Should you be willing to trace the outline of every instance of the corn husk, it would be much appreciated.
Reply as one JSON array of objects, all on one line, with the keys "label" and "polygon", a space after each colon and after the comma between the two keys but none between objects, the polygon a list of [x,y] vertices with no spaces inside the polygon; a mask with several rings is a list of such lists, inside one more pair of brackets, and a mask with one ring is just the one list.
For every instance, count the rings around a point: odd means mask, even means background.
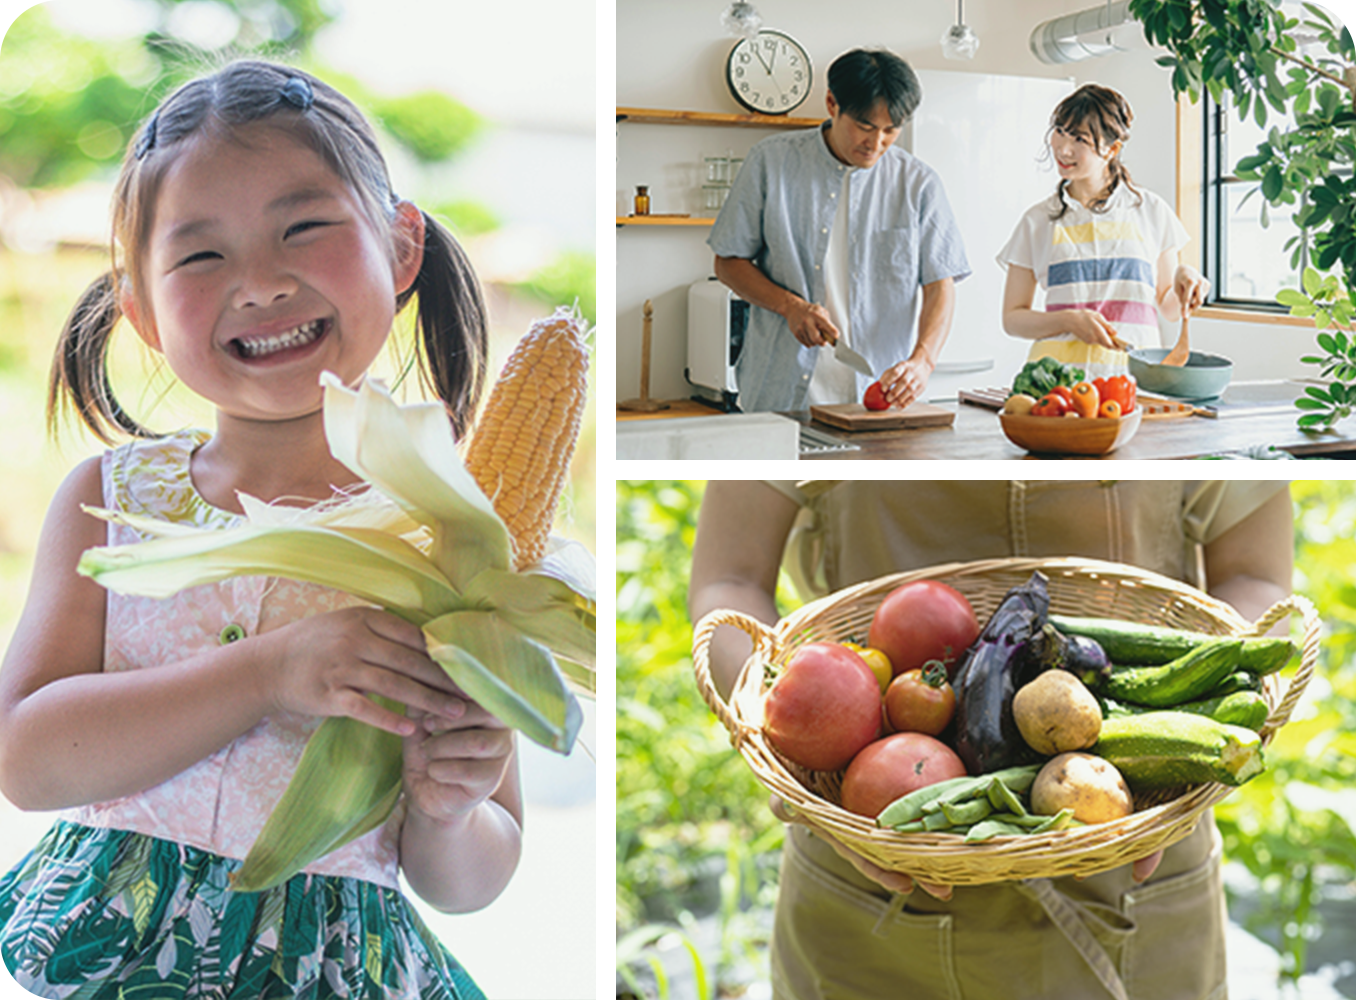
[{"label": "corn husk", "polygon": [[[336,588],[391,611],[423,628],[429,654],[467,694],[506,724],[549,749],[569,753],[583,719],[577,696],[595,696],[596,596],[592,555],[575,543],[555,543],[539,564],[514,571],[509,531],[461,461],[445,411],[437,404],[398,405],[380,381],[366,379],[355,392],[324,373],[325,430],[333,455],[372,487],[366,494],[309,508],[272,505],[242,494],[243,524],[228,530],[197,529],[115,511],[90,509],[94,515],[131,527],[150,539],[139,544],[96,548],[83,553],[78,570],[113,591],[163,598],[190,587],[248,574],[284,577]],[[330,718],[314,732],[290,785],[233,882],[242,892],[270,888],[383,821],[396,801],[400,783],[400,741],[373,738],[370,727],[347,718]]]}]

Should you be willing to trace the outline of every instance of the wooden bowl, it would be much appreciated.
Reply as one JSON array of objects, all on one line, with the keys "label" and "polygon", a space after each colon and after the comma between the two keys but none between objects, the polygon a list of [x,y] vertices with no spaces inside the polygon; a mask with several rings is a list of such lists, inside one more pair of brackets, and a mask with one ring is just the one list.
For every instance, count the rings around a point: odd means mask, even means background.
[{"label": "wooden bowl", "polygon": [[1018,446],[1035,453],[1082,455],[1104,455],[1127,443],[1138,430],[1144,409],[1137,406],[1130,414],[1117,418],[1053,417],[1023,416],[1000,414],[1001,427],[1008,439]]}]

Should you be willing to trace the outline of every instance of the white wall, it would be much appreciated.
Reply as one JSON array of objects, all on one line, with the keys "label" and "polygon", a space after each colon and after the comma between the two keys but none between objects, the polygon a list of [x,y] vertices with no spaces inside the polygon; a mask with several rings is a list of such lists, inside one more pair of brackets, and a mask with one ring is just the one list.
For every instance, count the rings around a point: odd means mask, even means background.
[{"label": "white wall", "polygon": [[[807,48],[814,62],[815,81],[810,98],[795,113],[804,117],[824,114],[824,72],[836,56],[856,46],[886,46],[919,69],[1073,78],[1078,82],[1100,82],[1124,93],[1137,115],[1124,158],[1137,182],[1173,201],[1175,182],[1175,108],[1166,71],[1154,63],[1154,53],[1139,39],[1131,52],[1054,67],[1037,61],[1027,46],[1031,29],[1043,20],[1095,6],[1096,0],[976,0],[965,4],[966,20],[982,40],[976,58],[965,63],[944,59],[938,42],[955,15],[955,5],[947,0],[767,0],[759,5],[768,27],[788,32]],[[725,112],[742,111],[724,87],[724,62],[735,40],[724,35],[719,20],[724,0],[617,0],[617,105]],[[617,398],[634,397],[639,389],[641,307],[646,298],[654,301],[651,394],[664,399],[688,395],[684,380],[687,284],[712,273],[706,228],[627,228],[617,229]],[[617,125],[617,214],[626,214],[635,184],[650,184],[654,212],[700,212],[701,157],[730,149],[740,153],[768,134],[767,130],[624,124]],[[1193,344],[1234,358],[1236,378],[1271,378],[1304,373],[1296,358],[1313,342],[1311,329],[1198,319],[1192,323]],[[1009,380],[1012,373],[994,371],[988,384]],[[1013,205],[1013,223],[1027,205]],[[953,202],[965,193],[948,189]],[[971,266],[987,266],[972,254]]]}]

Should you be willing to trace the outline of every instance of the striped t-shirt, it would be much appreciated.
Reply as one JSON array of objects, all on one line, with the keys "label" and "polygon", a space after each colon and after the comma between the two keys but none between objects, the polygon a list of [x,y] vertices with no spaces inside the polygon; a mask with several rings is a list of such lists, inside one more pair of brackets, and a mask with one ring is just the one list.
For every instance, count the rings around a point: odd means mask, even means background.
[{"label": "striped t-shirt", "polygon": [[[1031,269],[1045,294],[1045,312],[1087,308],[1099,312],[1124,340],[1138,347],[1157,347],[1161,344],[1156,303],[1156,265],[1163,252],[1178,250],[1188,242],[1188,234],[1167,203],[1152,192],[1138,188],[1133,192],[1120,184],[1111,197],[1104,212],[1093,212],[1069,196],[1062,196],[1068,208],[1058,221],[1050,218],[1061,196],[1053,195],[1027,210],[996,259],[1005,268],[1013,264]],[[1088,368],[1089,377],[1126,370],[1126,354],[1085,344],[1069,333],[1035,342],[1030,355],[1032,359],[1047,355]]]}]

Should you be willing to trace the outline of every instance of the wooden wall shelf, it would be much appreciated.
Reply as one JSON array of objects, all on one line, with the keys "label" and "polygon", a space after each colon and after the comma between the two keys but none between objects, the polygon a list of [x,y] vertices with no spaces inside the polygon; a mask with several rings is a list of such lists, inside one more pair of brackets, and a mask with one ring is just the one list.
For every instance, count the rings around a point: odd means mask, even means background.
[{"label": "wooden wall shelf", "polygon": [[641,123],[677,124],[785,128],[808,128],[820,125],[823,119],[755,114],[738,114],[622,107],[616,107],[616,120]]},{"label": "wooden wall shelf", "polygon": [[678,217],[616,216],[616,226],[685,226],[710,227],[715,221],[713,217]]}]

